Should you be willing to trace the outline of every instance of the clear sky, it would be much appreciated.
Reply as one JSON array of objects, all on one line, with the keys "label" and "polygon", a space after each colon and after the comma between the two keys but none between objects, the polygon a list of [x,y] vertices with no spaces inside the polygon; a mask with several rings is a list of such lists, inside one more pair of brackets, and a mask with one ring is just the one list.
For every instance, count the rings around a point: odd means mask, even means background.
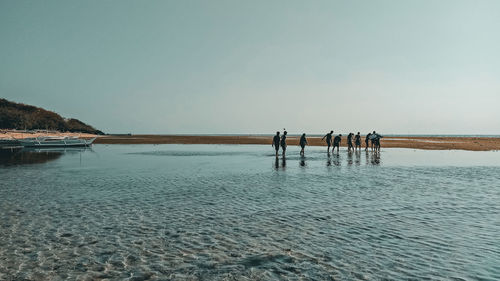
[{"label": "clear sky", "polygon": [[66,117],[75,117],[109,133],[272,133],[285,127],[290,133],[323,133],[332,129],[339,132],[376,130],[383,133],[500,134],[500,1],[461,0],[325,1],[240,1],[234,0],[130,1],[120,0],[50,1],[0,0],[0,96],[13,101],[36,105],[55,111]]}]

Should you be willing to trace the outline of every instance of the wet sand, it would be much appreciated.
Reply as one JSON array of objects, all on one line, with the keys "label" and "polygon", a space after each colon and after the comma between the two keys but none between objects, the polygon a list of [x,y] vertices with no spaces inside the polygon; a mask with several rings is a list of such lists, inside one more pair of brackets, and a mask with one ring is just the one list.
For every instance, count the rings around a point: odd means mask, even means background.
[{"label": "wet sand", "polygon": [[[109,135],[105,136],[99,136],[94,143],[107,144],[252,144],[271,145],[272,137],[268,136],[200,136],[178,135]],[[386,137],[381,140],[381,146],[384,148],[404,148],[434,150],[459,150],[482,151],[500,150],[500,138],[478,137]],[[319,137],[308,137],[309,146],[325,146],[325,142]],[[287,145],[298,145],[299,136],[289,136],[287,139]],[[344,136],[341,144],[342,148],[347,146],[347,142]],[[364,150],[364,140],[362,144]]]}]

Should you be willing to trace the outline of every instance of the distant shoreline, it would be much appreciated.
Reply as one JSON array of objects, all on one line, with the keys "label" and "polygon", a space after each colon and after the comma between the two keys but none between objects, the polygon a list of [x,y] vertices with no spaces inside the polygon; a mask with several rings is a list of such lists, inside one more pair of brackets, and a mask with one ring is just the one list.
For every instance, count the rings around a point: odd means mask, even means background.
[{"label": "distant shoreline", "polygon": [[[0,132],[0,139],[7,139],[12,138],[16,139],[34,137],[41,135],[74,136],[76,137],[89,138],[97,137],[94,144],[235,144],[244,145],[248,144],[263,145],[271,145],[272,135],[153,135],[149,134],[139,135],[126,134],[106,135],[98,135],[74,133],[57,133],[53,132],[47,133],[31,133],[16,131],[4,131]],[[461,136],[404,136],[386,135],[381,141],[382,148],[402,148],[432,150],[457,150],[480,151],[495,151],[500,150],[500,137],[494,136],[477,136],[473,137]],[[310,146],[326,146],[325,142],[317,135],[310,135],[308,141]],[[299,136],[295,135],[288,135],[287,142],[288,146],[294,146],[298,145]],[[346,148],[347,144],[346,137],[343,136],[341,146]],[[365,149],[364,137],[362,135],[362,149]]]},{"label": "distant shoreline", "polygon": [[[243,144],[248,144],[271,145],[272,136],[254,135],[106,135],[97,137],[95,144]],[[409,136],[387,136],[380,141],[383,148],[403,148],[433,150],[458,150],[481,151],[491,151],[500,150],[500,138],[496,137],[429,137],[421,136],[417,137]],[[326,146],[325,142],[321,140],[321,137],[313,136],[307,138],[310,146]],[[287,141],[288,146],[298,145],[298,136],[288,136]],[[346,147],[348,144],[344,135],[341,146]],[[363,135],[362,149],[366,148]]]}]

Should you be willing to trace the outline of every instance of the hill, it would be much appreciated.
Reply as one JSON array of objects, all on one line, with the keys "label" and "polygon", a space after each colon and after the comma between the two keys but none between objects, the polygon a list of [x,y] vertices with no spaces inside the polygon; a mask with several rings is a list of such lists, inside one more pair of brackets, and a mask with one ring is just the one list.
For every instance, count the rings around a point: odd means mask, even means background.
[{"label": "hill", "polygon": [[67,131],[72,132],[78,132],[94,134],[104,134],[104,133],[76,119],[71,118],[67,119],[54,112],[37,107],[9,101],[5,99],[0,99],[0,128],[4,129],[35,130],[39,129],[43,130],[47,129],[51,130],[55,130],[63,132]]}]

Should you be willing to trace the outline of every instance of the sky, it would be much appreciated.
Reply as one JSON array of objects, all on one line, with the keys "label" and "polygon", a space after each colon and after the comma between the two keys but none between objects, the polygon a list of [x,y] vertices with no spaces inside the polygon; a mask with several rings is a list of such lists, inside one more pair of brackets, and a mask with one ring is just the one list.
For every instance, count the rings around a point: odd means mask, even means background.
[{"label": "sky", "polygon": [[460,0],[420,1],[380,0],[324,1],[264,0],[160,1],[96,0],[76,1],[68,0],[52,1],[0,0],[0,97],[49,109],[67,117],[77,118],[107,133],[204,134],[271,134],[286,127],[289,133],[366,132],[374,130],[388,134],[500,134],[500,1]]}]

